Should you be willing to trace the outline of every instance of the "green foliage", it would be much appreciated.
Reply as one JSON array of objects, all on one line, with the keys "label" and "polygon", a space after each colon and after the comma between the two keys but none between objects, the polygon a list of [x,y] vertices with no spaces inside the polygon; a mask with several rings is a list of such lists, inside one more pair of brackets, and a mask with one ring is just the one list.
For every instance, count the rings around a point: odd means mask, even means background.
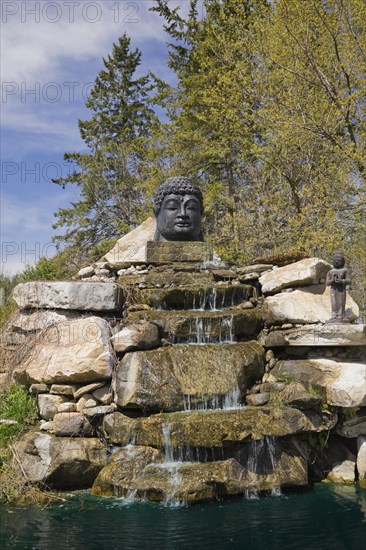
[{"label": "green foliage", "polygon": [[55,238],[56,242],[64,242],[88,254],[90,250],[104,240],[116,239],[140,222],[144,216],[145,198],[144,180],[153,127],[158,125],[158,120],[150,104],[150,96],[155,84],[151,75],[136,77],[135,74],[141,62],[141,53],[137,50],[130,50],[130,39],[125,34],[118,39],[118,44],[113,44],[112,54],[103,60],[104,68],[98,74],[86,105],[93,113],[90,120],[79,120],[80,135],[89,149],[89,153],[65,153],[65,160],[75,164],[76,168],[69,176],[54,181],[64,187],[71,182],[77,185],[82,199],[69,208],[61,209],[56,214],[58,220],[53,228],[67,227],[65,234]]},{"label": "green foliage", "polygon": [[207,231],[218,251],[224,258],[247,262],[259,255],[299,249],[329,260],[336,249],[344,249],[351,267],[357,274],[357,284],[354,289],[359,302],[366,302],[364,291],[366,275],[361,257],[366,235],[365,224],[361,222],[365,212],[365,154],[366,140],[364,83],[366,75],[366,4],[360,0],[308,0],[271,0],[208,0],[204,2],[206,13],[204,20],[197,19],[196,1],[191,1],[191,9],[186,19],[165,0],[157,0],[155,8],[166,21],[166,30],[171,34],[170,65],[177,75],[178,83],[164,99],[170,119],[166,133],[170,137],[166,148],[172,161],[170,171],[198,174],[207,196]]},{"label": "green foliage", "polygon": [[35,398],[28,393],[26,389],[19,386],[13,385],[5,396],[1,396],[0,405],[0,419],[8,419],[16,421],[16,424],[8,425],[0,423],[0,448],[6,447],[13,438],[23,432],[26,428],[34,422],[37,417],[37,407]]},{"label": "green foliage", "polygon": [[[206,207],[206,236],[224,259],[250,263],[256,256],[299,250],[330,260],[336,249],[343,249],[354,276],[353,293],[361,305],[366,303],[364,257],[366,230],[364,222],[366,183],[365,175],[366,139],[364,82],[366,77],[366,5],[364,0],[233,0],[204,0],[205,17],[199,17],[198,0],[192,0],[186,16],[167,0],[156,0],[152,9],[160,14],[170,38],[168,66],[175,72],[176,84],[170,86],[154,75],[136,78],[135,73],[140,63],[140,51],[130,51],[130,40],[124,34],[113,48],[97,78],[87,106],[93,112],[91,120],[79,122],[81,135],[89,149],[89,154],[69,153],[64,157],[78,167],[68,178],[56,181],[63,186],[74,182],[80,190],[81,200],[68,209],[58,210],[56,227],[66,227],[65,236],[56,238],[71,245],[78,258],[87,259],[99,243],[118,238],[150,213],[149,198],[158,184],[168,175],[189,175],[204,189]],[[161,121],[152,109],[160,106]]]}]

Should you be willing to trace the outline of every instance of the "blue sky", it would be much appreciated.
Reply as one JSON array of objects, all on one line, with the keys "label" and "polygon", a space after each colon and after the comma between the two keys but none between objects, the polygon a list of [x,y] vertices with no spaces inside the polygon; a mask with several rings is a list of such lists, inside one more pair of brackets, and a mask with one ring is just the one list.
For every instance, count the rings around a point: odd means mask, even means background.
[{"label": "blue sky", "polygon": [[[8,1],[2,0],[1,9],[1,240],[1,254],[2,274],[11,275],[34,263],[43,255],[52,256],[56,250],[52,243],[54,212],[78,199],[77,189],[69,186],[64,190],[51,182],[52,178],[67,174],[68,167],[63,160],[63,152],[84,151],[84,145],[78,133],[78,118],[87,119],[91,115],[85,107],[85,98],[102,65],[102,58],[111,53],[112,45],[124,31],[131,37],[133,48],[138,47],[142,52],[142,73],[151,70],[163,78],[171,79],[166,63],[168,37],[164,32],[162,18],[148,9],[154,4],[153,0],[104,0]],[[189,6],[187,0],[170,2],[173,7],[179,4],[185,12]]]}]

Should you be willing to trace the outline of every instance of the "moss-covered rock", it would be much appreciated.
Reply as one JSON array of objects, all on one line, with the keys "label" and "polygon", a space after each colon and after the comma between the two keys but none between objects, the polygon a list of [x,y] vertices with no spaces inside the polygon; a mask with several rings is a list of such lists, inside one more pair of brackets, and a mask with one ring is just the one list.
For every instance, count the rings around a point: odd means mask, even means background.
[{"label": "moss-covered rock", "polygon": [[166,338],[170,338],[173,342],[188,343],[208,343],[230,341],[236,338],[242,339],[255,338],[262,328],[261,314],[258,308],[246,310],[239,307],[235,307],[222,310],[214,311],[199,311],[195,310],[181,311],[166,311],[146,310],[130,312],[128,318],[133,321],[144,320],[152,322],[158,325]]},{"label": "moss-covered rock", "polygon": [[116,369],[113,382],[115,401],[120,407],[137,408],[149,411],[177,411],[189,406],[209,406],[210,402],[216,401],[217,405],[231,392],[236,392],[238,401],[243,402],[246,389],[263,376],[264,368],[264,350],[257,342],[252,341],[234,344],[221,344],[201,346],[179,345],[163,347],[155,350],[126,353]]},{"label": "moss-covered rock", "polygon": [[147,418],[131,419],[122,414],[117,412],[104,418],[104,430],[108,438],[114,443],[124,445],[132,442],[136,444],[163,448],[165,443],[164,434],[164,428],[168,426],[170,441],[173,448],[185,447],[196,448],[224,448],[236,443],[251,440],[258,440],[266,436],[282,437],[307,432],[317,432],[330,429],[335,425],[336,416],[328,412],[302,411],[289,407],[265,407],[247,407],[236,410],[208,411],[197,411],[155,414]]}]

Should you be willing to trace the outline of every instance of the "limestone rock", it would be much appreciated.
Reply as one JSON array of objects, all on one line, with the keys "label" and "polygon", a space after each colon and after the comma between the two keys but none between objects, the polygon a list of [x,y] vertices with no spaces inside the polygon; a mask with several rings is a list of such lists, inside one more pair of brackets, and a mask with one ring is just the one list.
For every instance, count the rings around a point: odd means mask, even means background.
[{"label": "limestone rock", "polygon": [[285,288],[302,286],[315,285],[324,282],[327,272],[331,269],[331,265],[323,260],[316,258],[307,258],[300,261],[278,268],[274,270],[265,272],[259,279],[264,294],[274,294]]},{"label": "limestone rock", "polygon": [[[299,289],[288,293],[283,293],[266,297],[263,304],[262,313],[263,319],[270,324],[297,323],[306,324],[323,323],[331,318],[330,288],[320,284]],[[346,316],[351,322],[359,317],[359,308],[347,292],[346,305]]]},{"label": "limestone rock", "polygon": [[83,386],[74,392],[74,399],[78,399],[85,394],[89,394],[98,389],[104,387],[104,382],[94,382],[94,383]]},{"label": "limestone rock", "polygon": [[12,331],[33,332],[43,330],[53,325],[56,325],[60,322],[72,319],[76,316],[75,312],[63,311],[56,311],[38,310],[34,311],[23,310],[18,312],[12,320],[11,323]]},{"label": "limestone rock", "polygon": [[269,264],[255,264],[249,266],[241,267],[237,268],[237,273],[240,275],[246,275],[254,273],[259,274],[272,270],[273,265]]},{"label": "limestone rock", "polygon": [[77,388],[78,387],[74,385],[60,384],[52,384],[50,391],[51,394],[62,395],[73,396],[73,395]]},{"label": "limestone rock", "polygon": [[95,271],[94,268],[95,267],[89,266],[79,270],[79,271],[77,274],[78,277],[81,278],[89,277],[93,276]]},{"label": "limestone rock", "polygon": [[110,379],[116,361],[114,353],[109,340],[110,336],[110,330],[107,321],[98,317],[86,317],[68,322],[59,323],[57,327],[50,327],[41,333],[27,359],[14,370],[14,379],[19,383],[26,385],[40,382],[58,384],[69,384],[99,381]]},{"label": "limestone rock", "polygon": [[64,396],[45,394],[39,394],[37,399],[38,403],[39,413],[42,418],[46,420],[51,420],[58,411],[59,406],[63,403],[68,402],[68,397]]},{"label": "limestone rock", "polygon": [[262,407],[248,407],[236,410],[212,411],[197,411],[173,413],[163,413],[152,415],[146,418],[132,419],[118,412],[104,418],[103,429],[112,442],[121,445],[126,445],[133,441],[138,445],[144,445],[163,448],[164,443],[163,427],[168,426],[172,447],[215,448],[222,448],[232,444],[252,439],[260,439],[266,436],[272,436],[281,437],[304,432],[316,432],[329,429],[335,425],[336,416],[325,411],[321,412],[309,411],[304,412],[290,407],[278,406],[266,406]]},{"label": "limestone rock", "polygon": [[365,490],[366,488],[366,436],[359,436],[357,440],[357,446],[358,450],[357,457],[357,467],[359,483]]},{"label": "limestone rock", "polygon": [[342,407],[357,407],[366,405],[366,364],[351,362],[347,363],[328,359],[305,359],[303,360],[293,360],[279,361],[274,368],[272,372],[278,377],[285,376],[301,382],[307,386],[311,386],[318,391],[326,403]]},{"label": "limestone rock", "polygon": [[157,326],[153,323],[141,321],[143,322],[129,324],[112,337],[111,341],[116,352],[124,352],[134,350],[140,350],[151,349],[159,346],[160,342],[159,334]]},{"label": "limestone rock", "polygon": [[126,353],[116,369],[113,381],[115,401],[119,406],[137,408],[153,411],[173,411],[183,409],[184,401],[192,407],[207,406],[214,402],[224,402],[229,393],[238,393],[238,399],[245,394],[246,389],[262,376],[264,369],[264,349],[255,342],[244,342],[246,343],[198,346],[182,345],[168,346],[155,350]]},{"label": "limestone rock", "polygon": [[91,394],[83,394],[77,402],[76,404],[76,408],[77,412],[83,412],[85,408],[95,407],[98,406],[98,400]]},{"label": "limestone rock", "polygon": [[72,402],[68,401],[70,402],[66,402],[59,405],[58,409],[58,413],[75,412],[77,412],[76,403]]},{"label": "limestone rock", "polygon": [[118,268],[137,262],[146,262],[146,248],[147,242],[153,240],[156,228],[156,222],[154,218],[150,217],[138,227],[119,239],[113,248],[106,255],[102,257],[100,261],[108,262],[111,267]]},{"label": "limestone rock", "polygon": [[365,412],[357,415],[353,418],[347,420],[343,420],[342,422],[338,424],[336,430],[338,434],[344,437],[351,438],[356,438],[360,436],[366,436],[366,416]]},{"label": "limestone rock", "polygon": [[344,324],[340,330],[339,325],[331,324],[327,325],[317,324],[311,324],[285,330],[278,330],[270,332],[266,335],[261,333],[259,340],[264,347],[307,346],[366,346],[366,325],[362,324]]},{"label": "limestone rock", "polygon": [[91,486],[99,472],[107,462],[107,454],[106,449],[102,442],[96,438],[62,438],[46,433],[32,432],[25,435],[14,447],[28,481],[40,482],[56,489],[68,489],[87,488]]},{"label": "limestone rock", "polygon": [[91,435],[92,431],[91,425],[85,418],[83,414],[76,412],[60,412],[54,416],[53,421],[53,431],[56,436],[66,437],[70,437],[83,436]]},{"label": "limestone rock", "polygon": [[16,286],[13,291],[13,297],[20,308],[35,308],[77,310],[96,311],[113,311],[121,308],[123,301],[123,296],[120,288],[113,283],[48,281],[30,281],[32,282],[21,283]]},{"label": "limestone rock", "polygon": [[114,453],[109,462],[98,475],[92,487],[91,493],[96,496],[110,496],[118,497],[122,496],[121,492],[121,488],[129,484],[131,480],[137,476],[148,464],[152,464],[158,462],[162,462],[164,458],[162,452],[151,447],[130,445]]},{"label": "limestone rock", "polygon": [[261,393],[251,394],[250,394],[246,396],[246,401],[248,405],[256,406],[260,406],[264,405],[268,402],[270,398],[270,394],[266,392]]},{"label": "limestone rock", "polygon": [[151,240],[147,242],[146,249],[146,259],[148,263],[154,264],[178,262],[209,262],[213,260],[213,253],[212,246],[209,242],[193,241],[155,241]]},{"label": "limestone rock", "polygon": [[103,416],[113,413],[116,409],[117,408],[114,402],[109,405],[98,405],[94,407],[86,407],[83,411],[84,416],[85,416],[92,419],[96,417]]},{"label": "limestone rock", "polygon": [[43,393],[49,393],[49,391],[50,387],[46,384],[40,383],[38,384],[32,384],[29,388],[29,392],[32,394],[37,395]]},{"label": "limestone rock", "polygon": [[140,498],[169,503],[184,502],[200,502],[231,495],[237,495],[252,490],[266,490],[284,485],[305,485],[307,481],[307,474],[305,461],[298,457],[286,455],[282,453],[279,462],[260,472],[252,470],[242,465],[234,458],[212,462],[200,463],[185,462],[173,463],[157,462],[157,457],[149,464],[145,465],[143,460],[137,463],[137,467],[130,459],[113,462],[105,467],[96,480],[92,489],[92,493],[97,495],[127,497],[131,493]]},{"label": "limestone rock", "polygon": [[291,382],[280,394],[280,398],[282,402],[290,406],[295,407],[301,409],[306,409],[315,407],[321,404],[322,400],[320,396],[312,394],[306,391],[305,387],[301,383],[297,382]]},{"label": "limestone rock", "polygon": [[355,479],[355,461],[351,460],[346,460],[336,465],[329,473],[327,477],[327,481],[335,483],[354,483]]},{"label": "limestone rock", "polygon": [[101,388],[94,390],[92,394],[95,399],[104,405],[108,405],[111,404],[113,396],[112,397],[111,388],[109,384],[108,386],[104,386]]}]

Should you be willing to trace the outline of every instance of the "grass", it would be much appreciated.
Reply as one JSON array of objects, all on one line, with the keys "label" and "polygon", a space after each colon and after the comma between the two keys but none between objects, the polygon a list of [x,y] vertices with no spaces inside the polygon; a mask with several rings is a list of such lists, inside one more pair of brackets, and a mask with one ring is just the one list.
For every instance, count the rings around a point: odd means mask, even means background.
[{"label": "grass", "polygon": [[0,420],[12,420],[17,423],[9,425],[0,423],[0,450],[7,447],[11,440],[22,433],[29,425],[33,424],[37,417],[37,406],[35,398],[31,395],[23,388],[19,386],[14,385],[10,387],[9,392],[0,398]]}]

